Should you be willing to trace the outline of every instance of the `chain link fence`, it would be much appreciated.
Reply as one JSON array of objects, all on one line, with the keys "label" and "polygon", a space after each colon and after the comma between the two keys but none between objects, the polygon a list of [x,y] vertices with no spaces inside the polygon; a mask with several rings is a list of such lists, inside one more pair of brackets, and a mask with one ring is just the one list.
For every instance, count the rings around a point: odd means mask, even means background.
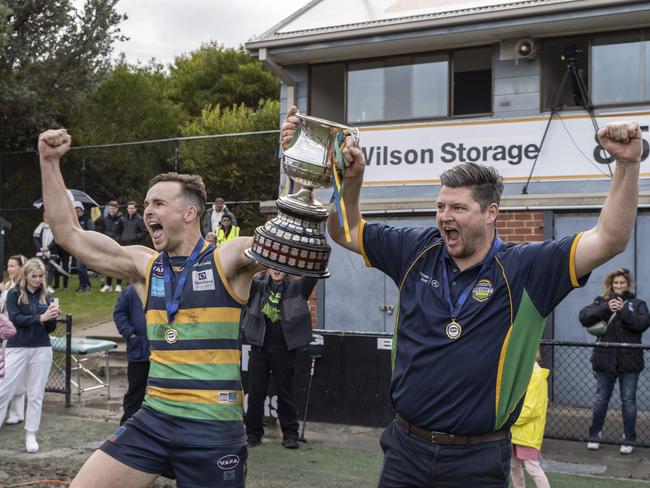
[{"label": "chain link fence", "polygon": [[51,342],[53,350],[53,360],[45,390],[49,392],[61,393],[65,395],[65,407],[71,406],[71,367],[72,315],[67,315],[66,317],[58,319],[56,329],[50,335]]},{"label": "chain link fence", "polygon": [[[547,438],[588,442],[592,417],[592,410],[596,394],[597,385],[592,366],[591,359],[594,348],[602,348],[619,354],[632,350],[642,351],[646,366],[650,358],[650,345],[611,343],[590,343],[551,341],[542,341],[541,347],[544,367],[551,370],[548,380],[549,388],[549,399],[545,433]],[[636,397],[637,412],[636,423],[637,446],[650,447],[650,371],[644,369],[639,376]],[[605,444],[623,444],[623,422],[620,385],[617,381],[612,393],[600,441]]]}]

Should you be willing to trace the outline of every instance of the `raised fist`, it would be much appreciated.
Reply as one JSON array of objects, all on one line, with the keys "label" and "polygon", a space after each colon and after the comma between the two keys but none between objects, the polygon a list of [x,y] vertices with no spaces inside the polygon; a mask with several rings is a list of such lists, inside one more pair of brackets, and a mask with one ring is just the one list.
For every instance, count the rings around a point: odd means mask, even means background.
[{"label": "raised fist", "polygon": [[55,130],[48,130],[40,134],[38,142],[38,149],[41,160],[58,160],[69,150],[71,143],[71,138],[66,129],[59,129]]},{"label": "raised fist", "polygon": [[604,149],[620,163],[640,163],[643,147],[641,130],[637,121],[626,121],[624,122],[613,122],[609,123],[598,131],[599,142]]}]

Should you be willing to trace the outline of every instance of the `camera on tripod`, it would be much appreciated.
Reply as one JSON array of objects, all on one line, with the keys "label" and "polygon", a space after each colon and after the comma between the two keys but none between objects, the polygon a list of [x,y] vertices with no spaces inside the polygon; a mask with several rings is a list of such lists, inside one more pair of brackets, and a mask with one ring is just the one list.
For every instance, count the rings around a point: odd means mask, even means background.
[{"label": "camera on tripod", "polygon": [[578,59],[579,55],[584,53],[584,49],[579,49],[574,46],[566,49],[565,50],[563,54],[561,56],[561,60],[564,61],[574,62]]}]

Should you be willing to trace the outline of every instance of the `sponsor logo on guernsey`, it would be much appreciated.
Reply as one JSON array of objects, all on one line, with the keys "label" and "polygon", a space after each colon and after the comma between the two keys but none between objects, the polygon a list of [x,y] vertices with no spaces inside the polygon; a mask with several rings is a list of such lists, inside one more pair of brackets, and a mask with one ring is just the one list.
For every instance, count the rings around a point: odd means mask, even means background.
[{"label": "sponsor logo on guernsey", "polygon": [[194,291],[200,291],[215,290],[215,282],[212,268],[200,271],[198,270],[192,272],[192,285]]},{"label": "sponsor logo on guernsey", "polygon": [[420,281],[427,283],[429,282],[430,278],[429,276],[419,271]]},{"label": "sponsor logo on guernsey", "polygon": [[235,404],[239,402],[238,392],[234,391],[219,391],[218,394],[218,403],[223,404]]},{"label": "sponsor logo on guernsey", "polygon": [[151,280],[151,284],[150,286],[151,292],[151,296],[156,297],[165,297],[164,281],[162,277],[157,277],[154,275]]},{"label": "sponsor logo on guernsey", "polygon": [[489,299],[493,293],[494,289],[491,281],[486,279],[481,279],[477,284],[472,291],[472,295],[475,300],[479,302],[483,302]]},{"label": "sponsor logo on guernsey", "polygon": [[163,267],[162,263],[158,262],[154,262],[152,268],[152,276],[155,277],[163,279]]},{"label": "sponsor logo on guernsey", "polygon": [[235,469],[240,463],[240,459],[238,455],[230,454],[220,458],[217,462],[217,466],[221,469],[225,471],[226,470],[230,471]]}]

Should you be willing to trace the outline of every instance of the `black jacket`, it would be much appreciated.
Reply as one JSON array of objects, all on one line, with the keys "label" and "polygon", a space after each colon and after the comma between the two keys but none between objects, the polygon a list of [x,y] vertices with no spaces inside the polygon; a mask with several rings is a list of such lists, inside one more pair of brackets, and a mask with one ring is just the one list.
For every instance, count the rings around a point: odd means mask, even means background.
[{"label": "black jacket", "polygon": [[[646,302],[637,298],[631,292],[625,292],[623,296],[625,303],[624,307],[619,311],[609,325],[606,332],[598,338],[598,342],[625,343],[641,344],[641,335],[650,325],[650,315]],[[592,363],[594,371],[608,372],[617,374],[626,373],[641,372],[644,368],[643,349],[630,349],[595,347],[592,356]],[[588,327],[602,320],[608,321],[612,314],[608,305],[608,300],[598,295],[593,303],[583,308],[580,312],[579,318],[582,325]]]},{"label": "black jacket", "polygon": [[85,215],[82,215],[82,216],[78,218],[79,222],[80,225],[82,229],[87,230],[94,231],[95,229],[95,222]]},{"label": "black jacket", "polygon": [[102,218],[102,230],[104,234],[110,237],[120,243],[124,226],[124,219],[123,214],[119,213],[114,216],[108,215]]},{"label": "black jacket", "polygon": [[[307,301],[317,282],[316,278],[303,277],[298,279],[289,279],[285,277],[285,286],[279,306],[281,317],[281,330],[289,351],[308,345],[312,339],[311,315]],[[253,279],[248,304],[242,311],[241,325],[246,341],[252,345],[263,347],[266,330],[266,322],[262,309],[269,294],[270,276],[264,274]]]},{"label": "black jacket", "polygon": [[128,214],[124,217],[123,228],[120,243],[124,245],[131,245],[142,244],[147,233],[147,230],[142,217],[137,213],[133,215]]},{"label": "black jacket", "polygon": [[17,331],[16,335],[8,342],[7,347],[47,347],[51,346],[49,334],[55,330],[56,326],[56,321],[54,320],[41,323],[39,319],[40,315],[46,311],[48,307],[50,297],[48,295],[45,304],[39,303],[40,293],[40,289],[33,294],[28,292],[28,304],[19,303],[20,290],[18,286],[14,286],[8,293],[7,300],[7,312]]}]

